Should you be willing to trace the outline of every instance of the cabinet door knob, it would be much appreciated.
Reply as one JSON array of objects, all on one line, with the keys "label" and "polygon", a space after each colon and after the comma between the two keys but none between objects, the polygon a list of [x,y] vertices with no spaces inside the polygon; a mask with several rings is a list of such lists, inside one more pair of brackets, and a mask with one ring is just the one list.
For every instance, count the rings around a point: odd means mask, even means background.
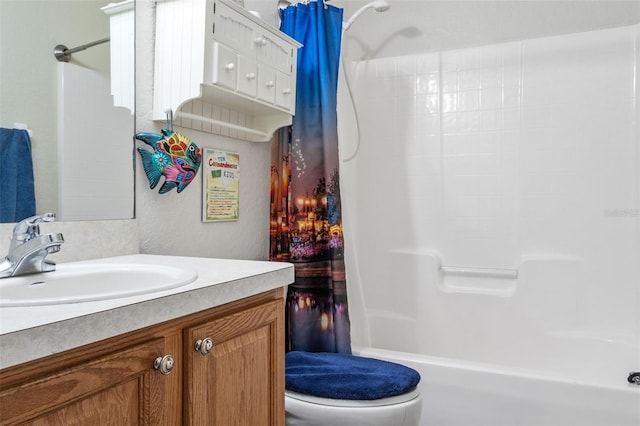
[{"label": "cabinet door knob", "polygon": [[231,70],[235,69],[235,64],[233,63],[229,63],[225,65],[225,69],[227,70]]},{"label": "cabinet door knob", "polygon": [[211,338],[207,337],[207,338],[201,340],[197,340],[194,345],[194,347],[195,351],[199,352],[203,355],[207,355],[208,354],[212,351],[213,347],[213,342]]},{"label": "cabinet door knob", "polygon": [[170,355],[164,355],[166,356],[156,358],[154,362],[154,369],[158,370],[161,374],[165,375],[169,374],[173,370],[175,363],[174,358]]},{"label": "cabinet door knob", "polygon": [[255,44],[259,46],[265,46],[267,45],[267,41],[265,37],[263,36],[259,36],[261,37],[257,37],[254,41]]},{"label": "cabinet door knob", "polygon": [[289,88],[285,88],[287,89],[283,89],[282,92],[283,94],[287,95],[292,93],[292,90]]},{"label": "cabinet door knob", "polygon": [[267,81],[266,83],[265,81],[265,86],[268,88],[274,87],[275,86],[275,82],[273,81]]},{"label": "cabinet door knob", "polygon": [[256,74],[254,73],[247,73],[246,75],[246,79],[249,80],[254,80],[256,78]]}]

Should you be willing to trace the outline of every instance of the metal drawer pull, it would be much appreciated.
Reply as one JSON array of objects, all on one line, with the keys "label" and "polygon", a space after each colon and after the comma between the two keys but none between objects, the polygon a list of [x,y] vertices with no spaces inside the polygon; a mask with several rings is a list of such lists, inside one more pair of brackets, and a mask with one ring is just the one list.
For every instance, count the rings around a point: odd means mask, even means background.
[{"label": "metal drawer pull", "polygon": [[202,340],[197,340],[194,345],[194,347],[195,351],[199,352],[203,355],[207,355],[212,351],[213,347],[213,342],[211,338],[208,337]]},{"label": "metal drawer pull", "polygon": [[175,363],[174,358],[170,355],[164,355],[166,356],[156,358],[154,362],[154,369],[159,370],[160,374],[167,375],[173,370]]},{"label": "metal drawer pull", "polygon": [[231,70],[235,69],[235,64],[233,63],[227,63],[229,64],[225,65],[225,69],[227,70]]}]

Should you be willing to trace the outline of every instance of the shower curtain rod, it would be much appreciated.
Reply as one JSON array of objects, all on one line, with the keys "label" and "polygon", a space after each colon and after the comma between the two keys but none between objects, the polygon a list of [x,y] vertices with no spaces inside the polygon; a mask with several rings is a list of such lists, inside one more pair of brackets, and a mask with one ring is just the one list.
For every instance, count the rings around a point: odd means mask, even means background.
[{"label": "shower curtain rod", "polygon": [[64,45],[60,44],[54,47],[54,55],[56,59],[60,62],[69,62],[72,54],[103,43],[109,42],[111,38],[107,37],[102,39],[91,42],[74,48],[69,49]]}]

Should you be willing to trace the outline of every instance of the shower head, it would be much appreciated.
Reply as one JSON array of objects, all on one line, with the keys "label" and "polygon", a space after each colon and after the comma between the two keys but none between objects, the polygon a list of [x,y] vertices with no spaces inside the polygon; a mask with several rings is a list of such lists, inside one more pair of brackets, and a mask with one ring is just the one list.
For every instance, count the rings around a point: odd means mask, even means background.
[{"label": "shower head", "polygon": [[386,0],[376,0],[367,4],[356,11],[343,25],[343,30],[345,31],[349,29],[350,27],[360,15],[368,9],[373,9],[378,12],[383,12],[389,10],[390,6]]}]

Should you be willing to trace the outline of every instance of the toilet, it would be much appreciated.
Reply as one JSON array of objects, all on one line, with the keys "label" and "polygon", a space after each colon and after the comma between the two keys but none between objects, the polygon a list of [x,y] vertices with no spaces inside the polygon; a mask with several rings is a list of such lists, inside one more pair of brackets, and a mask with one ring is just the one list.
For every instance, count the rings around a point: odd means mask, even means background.
[{"label": "toilet", "polygon": [[420,419],[422,399],[417,387],[420,377],[415,370],[402,365],[375,359],[343,354],[297,352],[286,353],[286,384],[285,399],[286,425],[327,426],[365,426],[418,426]]}]

